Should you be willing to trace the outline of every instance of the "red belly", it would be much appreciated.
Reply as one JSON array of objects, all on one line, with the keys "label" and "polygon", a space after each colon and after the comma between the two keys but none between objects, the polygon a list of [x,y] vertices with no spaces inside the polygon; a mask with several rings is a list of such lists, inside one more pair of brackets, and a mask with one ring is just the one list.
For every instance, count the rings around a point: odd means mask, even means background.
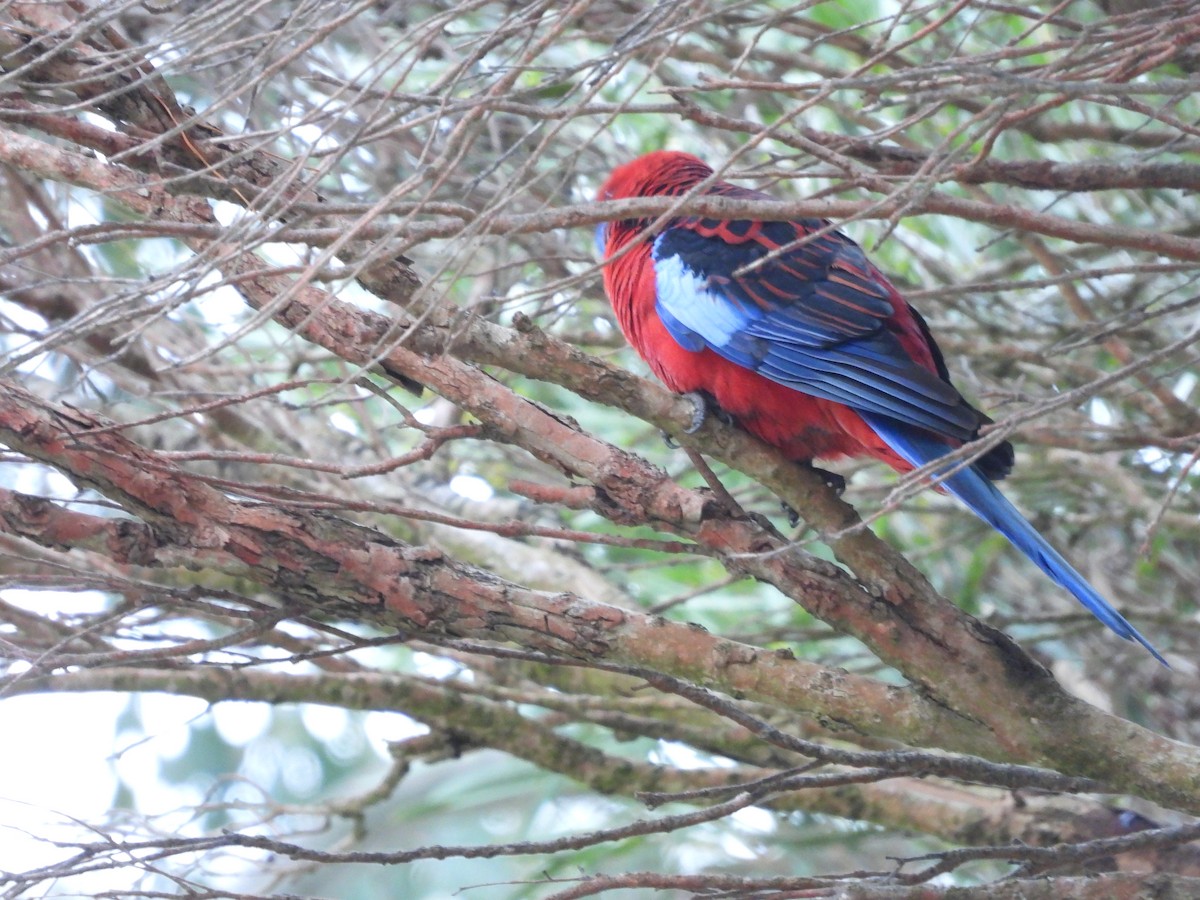
[{"label": "red belly", "polygon": [[893,452],[854,411],[843,405],[814,397],[776,383],[725,359],[709,349],[696,353],[684,349],[668,337],[671,346],[663,353],[664,344],[658,345],[655,358],[648,361],[659,378],[676,392],[702,391],[713,397],[720,408],[733,416],[740,426],[797,461],[845,457],[870,456],[885,462],[898,471],[909,471],[912,467]]}]

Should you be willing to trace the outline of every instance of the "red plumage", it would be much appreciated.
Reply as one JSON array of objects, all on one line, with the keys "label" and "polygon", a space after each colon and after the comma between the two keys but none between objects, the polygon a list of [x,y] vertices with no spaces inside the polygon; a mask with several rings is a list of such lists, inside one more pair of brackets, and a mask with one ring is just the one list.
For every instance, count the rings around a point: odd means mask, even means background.
[{"label": "red plumage", "polygon": [[[698,352],[686,349],[671,336],[656,310],[657,288],[650,241],[644,232],[651,220],[639,219],[612,223],[607,229],[604,256],[612,259],[603,268],[604,285],[624,335],[660,380],[675,392],[705,392],[744,428],[798,461],[861,456],[875,457],[902,473],[914,468],[883,441],[858,413],[842,403],[815,397],[769,379],[706,348]],[[695,156],[675,151],[655,151],[616,168],[599,192],[599,199],[683,194],[712,175],[712,170]],[[940,355],[922,320],[878,270],[867,262],[866,276],[884,290],[893,312],[883,325],[894,334],[913,362],[938,375]],[[755,243],[774,251],[780,246],[762,234],[762,222],[720,222],[711,232],[733,246]],[[702,192],[739,198],[768,199],[766,195],[716,180]],[[796,223],[797,235],[803,235],[812,223]],[[962,444],[946,438],[951,447]],[[730,225],[744,226],[735,232]]]},{"label": "red plumage", "polygon": [[[725,220],[684,213],[653,228],[650,218],[627,219],[601,226],[597,234],[604,258],[604,284],[624,334],[660,379],[674,391],[705,393],[747,430],[801,462],[848,456],[871,456],[902,472],[936,461],[976,436],[989,419],[969,404],[951,384],[944,360],[924,321],[850,239],[817,218],[788,221]],[[1051,546],[993,484],[1013,467],[1013,448],[1005,441],[964,467],[942,467],[940,485],[1013,542],[1016,547],[1117,634],[1141,644],[1166,664],[1154,647]],[[690,154],[664,151],[649,154],[616,169],[600,191],[600,199],[681,195],[694,190],[734,198],[770,199],[766,195],[712,179],[712,169]]]}]

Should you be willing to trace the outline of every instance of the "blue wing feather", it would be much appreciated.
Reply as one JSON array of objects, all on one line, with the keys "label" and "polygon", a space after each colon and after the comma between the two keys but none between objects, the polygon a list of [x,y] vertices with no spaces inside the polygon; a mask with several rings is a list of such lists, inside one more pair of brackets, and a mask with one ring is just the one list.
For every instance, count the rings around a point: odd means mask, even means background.
[{"label": "blue wing feather", "polygon": [[792,245],[801,234],[793,223],[754,223],[760,231],[734,232],[735,236],[758,235],[763,242],[730,243],[725,237],[699,230],[717,226],[704,220],[681,220],[659,234],[651,247],[657,287],[657,313],[671,335],[683,347],[695,351],[708,347],[731,361],[796,390],[865,411],[877,412],[957,440],[970,440],[984,420],[945,379],[911,360],[886,324],[895,311],[884,287],[864,274],[869,266],[857,245],[838,233],[789,249],[739,275],[738,271],[762,259],[779,240]]},{"label": "blue wing feather", "polygon": [[[654,256],[657,296],[656,310],[672,336],[686,346],[687,335],[699,335],[709,347],[727,346],[751,324],[763,315],[762,311],[739,303],[722,292],[713,290],[699,279],[683,258],[677,255],[665,255],[660,258]],[[655,243],[656,250],[661,236]]]}]

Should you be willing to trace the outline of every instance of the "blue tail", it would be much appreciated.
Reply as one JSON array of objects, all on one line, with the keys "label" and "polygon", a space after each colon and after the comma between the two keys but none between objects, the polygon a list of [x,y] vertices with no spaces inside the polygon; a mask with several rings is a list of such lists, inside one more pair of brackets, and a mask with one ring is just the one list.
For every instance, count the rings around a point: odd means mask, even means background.
[{"label": "blue tail", "polygon": [[[1087,609],[1116,634],[1139,643],[1164,665],[1170,667],[1160,653],[1069,564],[1019,512],[991,481],[972,466],[966,466],[944,478],[941,484],[977,515],[1006,537],[1048,576],[1075,596]],[[948,453],[947,445],[895,420],[875,414],[859,412],[871,427],[896,453],[915,466],[923,466]]]}]

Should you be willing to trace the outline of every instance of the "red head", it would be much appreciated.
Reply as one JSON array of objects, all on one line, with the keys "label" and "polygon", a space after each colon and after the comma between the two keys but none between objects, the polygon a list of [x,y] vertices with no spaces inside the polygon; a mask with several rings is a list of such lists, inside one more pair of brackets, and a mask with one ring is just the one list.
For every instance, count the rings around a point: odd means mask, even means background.
[{"label": "red head", "polygon": [[[693,155],[677,151],[659,150],[642,156],[616,168],[598,192],[597,199],[603,200],[650,196],[681,195],[713,174],[711,167]],[[595,240],[597,253],[602,259],[610,256],[651,223],[649,219],[629,219],[618,223],[602,223],[596,227]],[[611,225],[624,226],[612,229]]]},{"label": "red head", "polygon": [[673,195],[681,194],[713,174],[713,169],[696,157],[685,152],[663,150],[651,152],[616,168],[599,191],[597,200],[619,199],[642,196]]}]

